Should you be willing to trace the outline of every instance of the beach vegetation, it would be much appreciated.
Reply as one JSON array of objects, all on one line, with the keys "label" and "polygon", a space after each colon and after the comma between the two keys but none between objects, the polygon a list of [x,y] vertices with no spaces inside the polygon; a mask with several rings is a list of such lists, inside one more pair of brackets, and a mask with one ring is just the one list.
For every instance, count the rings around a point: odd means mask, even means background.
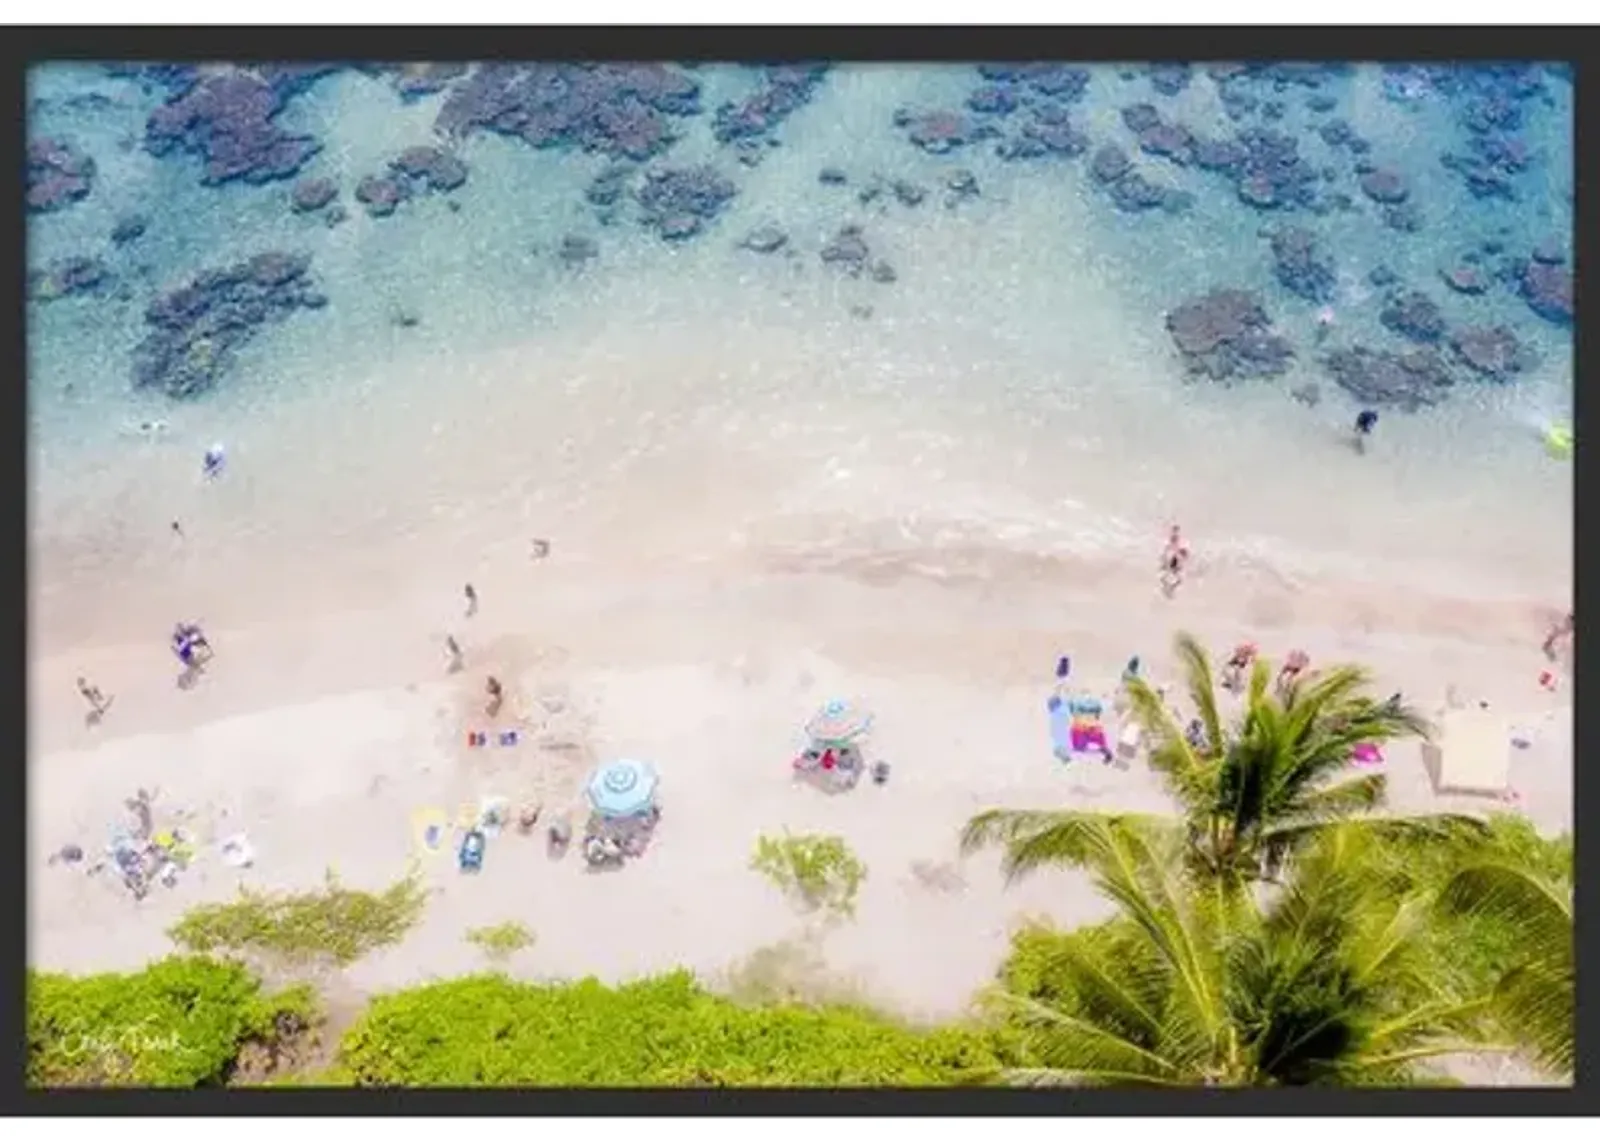
[{"label": "beach vegetation", "polygon": [[520,983],[498,974],[467,977],[378,996],[345,1035],[329,1082],[362,1086],[630,1086],[938,1086],[992,1082],[1001,1065],[993,1038],[979,1027],[910,1028],[862,1008],[795,1005],[744,1006],[703,989],[688,972],[679,971],[610,987],[592,979],[556,984]]},{"label": "beach vegetation", "polygon": [[806,908],[835,916],[847,917],[853,915],[859,890],[867,875],[867,868],[840,837],[832,835],[786,835],[780,836],[763,835],[757,840],[750,867]]},{"label": "beach vegetation", "polygon": [[287,964],[326,961],[342,967],[358,961],[373,950],[398,943],[422,915],[426,894],[415,871],[379,893],[347,888],[329,871],[322,889],[296,893],[260,893],[245,889],[236,901],[201,905],[187,912],[168,932],[175,943],[192,952],[267,956]]},{"label": "beach vegetation", "polygon": [[1565,870],[1541,854],[1530,855],[1491,850],[1473,855],[1449,872],[1437,899],[1446,920],[1438,932],[1440,951],[1449,963],[1459,942],[1471,952],[1471,967],[1492,976],[1491,1011],[1499,1031],[1526,1050],[1543,1070],[1568,1081],[1574,1073],[1575,1001],[1574,927],[1569,845]]},{"label": "beach vegetation", "polygon": [[[1292,854],[1327,829],[1357,820],[1375,843],[1407,837],[1443,840],[1482,832],[1478,819],[1460,815],[1399,816],[1382,813],[1387,778],[1381,773],[1352,773],[1349,763],[1357,746],[1382,746],[1431,732],[1427,721],[1396,697],[1380,701],[1370,696],[1371,674],[1359,665],[1335,665],[1276,689],[1266,660],[1255,661],[1241,708],[1232,719],[1224,720],[1208,651],[1190,635],[1180,634],[1175,641],[1185,690],[1202,733],[1192,736],[1157,689],[1138,676],[1124,682],[1129,714],[1150,741],[1148,761],[1179,806],[1177,819],[1145,819],[1142,829],[1158,829],[1160,821],[1183,838],[1182,859],[1193,873],[1233,892],[1279,877]],[[1086,842],[1100,826],[1128,818],[1078,811],[1020,811],[993,809],[973,817],[965,828],[961,847],[968,853],[993,845],[1001,849],[1003,873],[1013,880],[1041,867],[1082,865]]]},{"label": "beach vegetation", "polygon": [[535,939],[533,932],[520,922],[508,921],[495,925],[469,929],[465,935],[467,941],[478,947],[489,960],[498,962],[506,960],[517,953],[533,946]]},{"label": "beach vegetation", "polygon": [[1137,818],[1086,823],[1080,832],[1079,863],[1120,910],[1110,922],[1066,933],[1037,926],[1021,932],[988,1003],[1021,1038],[1023,1064],[1005,1069],[1006,1080],[1025,1084],[1181,1086],[1410,1085],[1439,1082],[1426,1065],[1449,1055],[1498,1048],[1489,996],[1461,996],[1440,985],[1428,929],[1436,899],[1419,889],[1399,893],[1383,872],[1367,868],[1371,847],[1353,824],[1321,829],[1299,854],[1289,880],[1266,893],[1238,894],[1187,873],[1181,836]]},{"label": "beach vegetation", "polygon": [[254,974],[239,963],[198,956],[172,956],[133,973],[106,973],[82,976],[30,971],[26,979],[26,1084],[35,1087],[125,1086],[190,1088],[222,1085],[231,1081],[242,1057],[253,1051],[273,1056],[316,1026],[320,1018],[318,1002],[309,987],[297,986],[269,994]]}]

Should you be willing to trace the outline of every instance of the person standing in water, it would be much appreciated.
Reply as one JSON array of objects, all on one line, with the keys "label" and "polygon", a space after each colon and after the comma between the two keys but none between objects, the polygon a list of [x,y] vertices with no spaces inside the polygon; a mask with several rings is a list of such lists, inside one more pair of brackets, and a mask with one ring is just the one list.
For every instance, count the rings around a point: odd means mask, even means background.
[{"label": "person standing in water", "polygon": [[1353,445],[1357,452],[1364,454],[1366,450],[1366,442],[1374,430],[1379,418],[1378,412],[1371,409],[1364,409],[1358,415],[1355,421],[1354,428]]},{"label": "person standing in water", "polygon": [[476,614],[478,609],[479,601],[478,595],[474,587],[471,583],[467,583],[464,588],[464,596],[467,604],[466,617],[470,618]]}]

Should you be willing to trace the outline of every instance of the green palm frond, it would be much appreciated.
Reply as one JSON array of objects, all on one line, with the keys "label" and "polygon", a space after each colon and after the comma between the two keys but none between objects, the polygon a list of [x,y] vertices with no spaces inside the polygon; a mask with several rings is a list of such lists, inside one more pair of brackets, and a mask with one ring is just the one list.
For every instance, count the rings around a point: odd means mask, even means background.
[{"label": "green palm frond", "polygon": [[1571,1076],[1574,1066],[1574,1038],[1575,986],[1572,900],[1566,889],[1529,870],[1503,861],[1490,861],[1460,868],[1440,892],[1439,906],[1449,913],[1493,918],[1521,933],[1531,954],[1523,963],[1509,970],[1497,984],[1493,999],[1496,1016],[1507,1033],[1529,1048],[1542,1065],[1561,1075]]}]

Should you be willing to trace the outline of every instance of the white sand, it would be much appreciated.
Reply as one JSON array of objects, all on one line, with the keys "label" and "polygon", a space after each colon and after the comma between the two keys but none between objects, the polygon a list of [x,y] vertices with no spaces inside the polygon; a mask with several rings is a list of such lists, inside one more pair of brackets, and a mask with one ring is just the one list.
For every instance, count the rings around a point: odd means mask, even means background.
[{"label": "white sand", "polygon": [[[412,815],[427,806],[453,811],[487,793],[543,801],[547,813],[575,799],[589,763],[618,755],[654,759],[663,775],[664,823],[648,855],[616,874],[587,875],[576,853],[552,863],[541,840],[508,834],[491,841],[482,873],[463,876],[448,853],[425,863],[431,895],[424,920],[399,946],[372,956],[345,975],[361,991],[465,972],[484,963],[463,935],[471,927],[520,919],[539,939],[509,966],[520,976],[621,978],[683,964],[713,979],[759,950],[797,938],[808,925],[747,863],[757,835],[785,830],[841,833],[870,867],[856,919],[825,936],[826,979],[916,1015],[958,1012],[995,971],[1011,928],[1029,914],[1077,924],[1108,912],[1082,878],[1062,872],[1003,888],[990,855],[958,862],[955,840],[963,820],[981,808],[1071,805],[1161,810],[1166,800],[1145,768],[1063,767],[1049,757],[1042,706],[1056,654],[1071,653],[1075,678],[1108,694],[1128,654],[1142,653],[1154,678],[1167,677],[1171,631],[1190,628],[1220,650],[1248,636],[1273,655],[1300,645],[1318,661],[1357,659],[1431,711],[1442,708],[1447,685],[1464,701],[1485,700],[1535,731],[1535,748],[1518,754],[1512,776],[1524,809],[1545,830],[1570,828],[1572,752],[1567,696],[1538,689],[1542,606],[1302,580],[1289,586],[1257,567],[1203,566],[1173,602],[1160,599],[1148,566],[1025,558],[988,548],[823,555],[752,549],[721,567],[658,566],[653,577],[609,577],[559,545],[542,565],[511,558],[473,573],[484,603],[475,619],[459,618],[459,581],[448,568],[381,610],[284,620],[253,629],[208,628],[219,657],[197,689],[180,692],[159,635],[147,645],[87,648],[42,659],[32,673],[31,961],[72,971],[135,966],[170,949],[163,930],[194,902],[230,898],[236,886],[312,887],[331,867],[349,884],[377,888],[401,876],[414,850]],[[158,788],[158,816],[183,811],[201,839],[245,831],[257,850],[257,866],[239,875],[209,850],[179,883],[136,904],[111,879],[45,860],[67,841],[96,851],[136,787]],[[787,767],[806,715],[831,695],[862,696],[879,716],[872,753],[893,764],[891,783],[832,797],[795,784]],[[464,731],[495,726],[477,713],[485,673],[508,683],[507,716],[525,728],[524,746],[468,750]],[[1396,806],[1494,808],[1483,799],[1433,797],[1416,750],[1404,747],[1389,762]],[[118,697],[103,727],[86,728],[71,681],[81,670]],[[447,627],[465,644],[468,670],[447,679],[439,640]]]}]

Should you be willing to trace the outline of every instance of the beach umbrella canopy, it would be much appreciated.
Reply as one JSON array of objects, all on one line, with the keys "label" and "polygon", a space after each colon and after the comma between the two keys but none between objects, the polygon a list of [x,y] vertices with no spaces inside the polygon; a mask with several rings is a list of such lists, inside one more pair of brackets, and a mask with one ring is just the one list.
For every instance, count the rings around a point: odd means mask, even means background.
[{"label": "beach umbrella canopy", "polygon": [[596,769],[587,783],[586,793],[593,810],[603,817],[612,818],[632,817],[645,813],[654,805],[658,782],[656,771],[649,763],[630,760],[619,760]]},{"label": "beach umbrella canopy", "polygon": [[858,705],[845,700],[835,699],[823,705],[806,724],[806,733],[813,740],[820,743],[846,745],[867,733],[872,723],[872,714]]}]

